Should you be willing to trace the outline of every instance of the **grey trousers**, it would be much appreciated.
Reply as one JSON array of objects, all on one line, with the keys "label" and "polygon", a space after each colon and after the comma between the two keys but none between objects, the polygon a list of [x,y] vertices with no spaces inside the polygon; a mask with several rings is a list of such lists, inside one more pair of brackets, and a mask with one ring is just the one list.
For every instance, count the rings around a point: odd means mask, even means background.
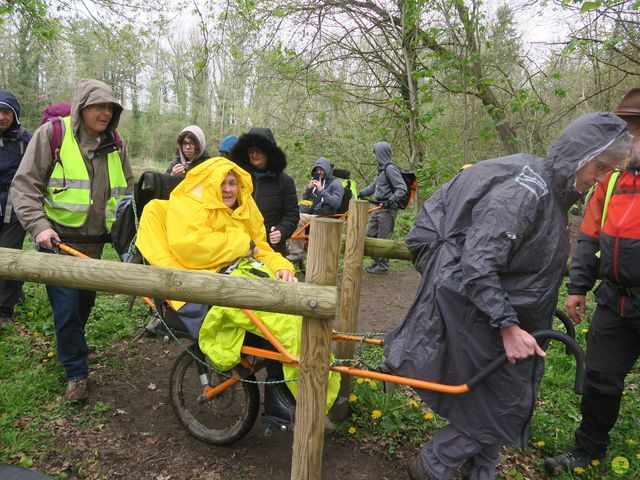
[{"label": "grey trousers", "polygon": [[442,480],[451,480],[460,468],[469,480],[491,480],[495,478],[496,467],[498,462],[501,445],[490,445],[481,443],[464,434],[451,424],[436,433],[423,447],[421,454],[421,460],[426,471],[435,478]]},{"label": "grey trousers", "polygon": [[[385,209],[383,208],[372,213],[369,219],[366,236],[368,237],[384,239],[390,239],[393,233],[395,224],[395,220],[398,210],[394,208]],[[389,270],[389,258],[374,257],[372,266],[377,265],[381,270]]]}]

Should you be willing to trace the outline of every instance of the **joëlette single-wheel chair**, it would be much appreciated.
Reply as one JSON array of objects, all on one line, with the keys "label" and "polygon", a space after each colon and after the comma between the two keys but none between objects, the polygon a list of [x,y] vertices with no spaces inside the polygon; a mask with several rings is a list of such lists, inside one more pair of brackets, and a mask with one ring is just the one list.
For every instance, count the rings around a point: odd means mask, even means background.
[{"label": "jo\u00eblette single-wheel chair", "polygon": [[[160,333],[179,342],[184,348],[173,364],[170,379],[170,395],[173,408],[179,420],[191,435],[204,442],[218,446],[230,445],[240,440],[252,429],[259,414],[260,402],[259,384],[269,384],[256,379],[256,374],[267,367],[273,361],[297,367],[300,360],[286,350],[258,317],[249,309],[242,310],[262,334],[263,338],[248,332],[241,350],[241,362],[228,372],[221,372],[215,369],[210,360],[201,351],[196,342],[184,343],[193,337],[172,308],[163,301],[141,297],[150,307],[151,320],[146,328],[156,334]],[[329,369],[341,373],[399,385],[457,395],[467,393],[507,362],[506,355],[502,354],[465,383],[458,385],[448,385],[357,368],[355,360],[351,365],[331,365]],[[554,339],[565,344],[566,352],[574,355],[576,359],[575,393],[582,395],[586,371],[584,353],[573,337],[575,330],[566,315],[557,311],[556,315],[567,328],[568,334],[552,330],[542,330],[531,333],[540,344]],[[294,426],[294,412],[281,411],[271,415],[266,408],[262,418],[266,436],[270,435],[273,429],[292,430]],[[382,346],[383,340],[361,336],[333,332],[333,340],[364,343]],[[72,255],[90,258],[63,244],[57,244],[58,248]],[[265,401],[268,401],[265,388]]]}]

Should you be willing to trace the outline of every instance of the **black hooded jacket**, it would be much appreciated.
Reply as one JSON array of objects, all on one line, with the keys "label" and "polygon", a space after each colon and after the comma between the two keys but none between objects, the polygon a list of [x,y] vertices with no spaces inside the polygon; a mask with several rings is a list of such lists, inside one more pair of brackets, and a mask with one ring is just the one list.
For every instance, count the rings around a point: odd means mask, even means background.
[{"label": "black hooded jacket", "polygon": [[8,108],[12,110],[14,115],[13,124],[6,130],[0,133],[0,189],[8,189],[20,163],[27,144],[32,134],[20,127],[20,106],[18,101],[14,95],[7,91],[0,89],[0,108]]},{"label": "black hooded jacket", "polygon": [[[234,146],[231,153],[231,160],[251,174],[254,188],[253,196],[264,219],[266,229],[267,239],[272,226],[281,232],[282,237],[280,243],[271,246],[281,254],[286,255],[286,240],[294,233],[299,221],[298,200],[294,181],[284,170],[287,164],[285,153],[277,145],[271,129],[266,128],[254,128],[240,137]],[[268,155],[267,169],[261,171],[256,169],[250,164],[247,152],[250,147],[258,147]]]}]

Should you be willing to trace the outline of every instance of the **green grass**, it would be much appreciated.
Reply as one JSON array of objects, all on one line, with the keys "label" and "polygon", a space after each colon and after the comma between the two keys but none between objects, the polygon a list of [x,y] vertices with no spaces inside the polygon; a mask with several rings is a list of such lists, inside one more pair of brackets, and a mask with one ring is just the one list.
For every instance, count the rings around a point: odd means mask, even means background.
[{"label": "green grass", "polygon": [[[17,462],[26,467],[37,466],[38,460],[52,447],[54,423],[60,418],[79,415],[89,418],[105,411],[105,406],[97,404],[94,412],[79,412],[77,408],[63,402],[62,397],[66,384],[64,372],[55,355],[55,339],[52,315],[44,285],[25,283],[25,302],[17,307],[14,317],[17,327],[0,332],[0,429],[0,462]],[[144,308],[138,304],[132,312],[127,311],[126,297],[121,295],[99,294],[87,327],[87,337],[90,347],[98,351],[131,334],[141,326]],[[105,253],[105,258],[115,260],[117,255],[109,246]]]}]

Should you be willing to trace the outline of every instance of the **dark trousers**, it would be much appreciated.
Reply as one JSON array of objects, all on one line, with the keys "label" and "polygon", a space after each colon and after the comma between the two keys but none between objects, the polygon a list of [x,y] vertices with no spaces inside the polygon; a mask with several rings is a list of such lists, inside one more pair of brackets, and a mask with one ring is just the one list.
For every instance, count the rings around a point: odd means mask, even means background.
[{"label": "dark trousers", "polygon": [[[383,208],[372,213],[369,219],[366,236],[368,237],[384,239],[390,239],[393,233],[395,224],[395,220],[398,210],[394,208],[385,209]],[[389,270],[389,258],[373,257],[374,265],[375,265],[384,270]]]},{"label": "dark trousers", "polygon": [[593,458],[603,457],[610,442],[609,431],[613,428],[618,418],[625,377],[633,367],[640,354],[640,317],[632,318],[623,318],[605,306],[597,305],[588,333],[586,359],[587,373],[585,393],[581,403],[582,421],[575,434],[576,444]]},{"label": "dark trousers", "polygon": [[458,469],[462,469],[466,477],[471,480],[491,480],[495,478],[495,473],[501,448],[500,444],[492,445],[481,443],[466,435],[450,424],[437,432],[423,447],[420,456],[425,470],[434,478],[441,480],[450,480],[457,474]]},{"label": "dark trousers", "polygon": [[[24,282],[4,279],[0,279],[0,317],[7,317],[11,318],[13,316],[14,308],[21,295],[23,283]],[[0,247],[18,249],[22,249],[25,232],[15,215],[12,215],[10,222],[4,224],[4,218],[0,216]]]},{"label": "dark trousers", "polygon": [[65,287],[47,285],[46,289],[53,312],[57,345],[57,359],[63,365],[67,379],[77,379],[88,378],[88,349],[85,337],[85,328],[87,321],[95,302],[96,292]]}]

